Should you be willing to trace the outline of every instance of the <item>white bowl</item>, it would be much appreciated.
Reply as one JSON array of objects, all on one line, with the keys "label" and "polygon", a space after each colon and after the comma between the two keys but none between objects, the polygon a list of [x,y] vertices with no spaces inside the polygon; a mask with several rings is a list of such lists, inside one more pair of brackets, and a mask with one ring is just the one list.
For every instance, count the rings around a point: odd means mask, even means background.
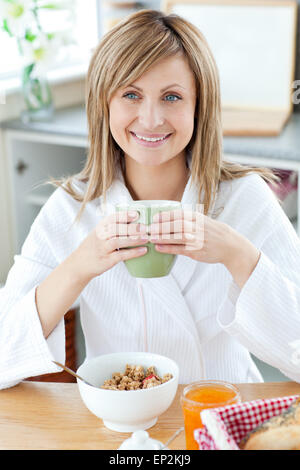
[{"label": "white bowl", "polygon": [[78,368],[77,373],[81,377],[97,387],[102,386],[105,380],[110,379],[114,372],[124,373],[126,364],[141,365],[145,368],[155,366],[157,374],[162,377],[165,373],[171,373],[173,378],[161,385],[146,389],[124,391],[118,390],[110,390],[92,387],[77,379],[78,386],[82,400],[90,411],[98,417],[103,419],[104,425],[109,429],[120,432],[133,432],[140,429],[146,430],[156,424],[157,418],[169,408],[175,396],[178,384],[179,368],[173,360],[160,355],[143,352],[122,352],[103,355],[87,360]]}]

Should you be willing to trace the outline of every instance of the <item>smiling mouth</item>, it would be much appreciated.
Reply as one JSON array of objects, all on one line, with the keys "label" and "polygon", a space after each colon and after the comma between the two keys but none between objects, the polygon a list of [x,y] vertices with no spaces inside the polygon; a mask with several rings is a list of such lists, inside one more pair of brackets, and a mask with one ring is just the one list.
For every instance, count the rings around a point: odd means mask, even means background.
[{"label": "smiling mouth", "polygon": [[129,132],[133,135],[133,136],[141,141],[153,143],[157,142],[161,142],[165,140],[170,136],[173,134],[171,133],[164,135],[166,136],[160,137],[144,137],[137,134],[132,131]]}]

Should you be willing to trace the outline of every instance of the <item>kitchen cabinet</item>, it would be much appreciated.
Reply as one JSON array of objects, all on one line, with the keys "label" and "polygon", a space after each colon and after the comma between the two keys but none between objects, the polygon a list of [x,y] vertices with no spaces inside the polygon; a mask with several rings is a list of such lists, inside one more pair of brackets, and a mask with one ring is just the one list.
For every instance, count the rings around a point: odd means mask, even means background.
[{"label": "kitchen cabinet", "polygon": [[[79,172],[85,164],[87,145],[87,137],[77,132],[73,121],[80,125],[76,120],[76,111],[69,107],[65,112],[60,112],[59,118],[55,118],[53,122],[45,123],[35,123],[17,126],[18,120],[12,121],[10,126],[7,122],[4,133],[5,143],[5,154],[9,192],[8,197],[10,204],[11,226],[13,253],[18,254],[29,231],[33,221],[51,193],[55,190],[55,186],[45,183],[51,178],[58,178]],[[69,126],[63,126],[64,118]],[[76,107],[77,112],[81,109]]]}]

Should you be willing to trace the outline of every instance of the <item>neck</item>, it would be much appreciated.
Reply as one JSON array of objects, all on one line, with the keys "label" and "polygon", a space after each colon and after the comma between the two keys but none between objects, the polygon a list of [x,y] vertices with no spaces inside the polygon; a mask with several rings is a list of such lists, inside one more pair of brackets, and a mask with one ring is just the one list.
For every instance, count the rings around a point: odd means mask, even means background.
[{"label": "neck", "polygon": [[124,157],[125,163],[125,169],[123,173],[125,184],[134,200],[166,200],[181,201],[188,179],[190,175],[190,171],[186,164],[186,160],[184,155],[176,157],[171,160],[160,165],[150,166],[141,165],[131,158],[125,155]]}]

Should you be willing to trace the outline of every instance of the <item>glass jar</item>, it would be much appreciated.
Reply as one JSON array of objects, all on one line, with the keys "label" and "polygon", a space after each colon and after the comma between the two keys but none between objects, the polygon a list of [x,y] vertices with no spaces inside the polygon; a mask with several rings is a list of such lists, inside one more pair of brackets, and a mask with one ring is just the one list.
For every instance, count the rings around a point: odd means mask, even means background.
[{"label": "glass jar", "polygon": [[194,430],[203,427],[200,414],[201,411],[208,408],[216,408],[228,405],[236,404],[241,402],[241,397],[238,389],[233,385],[227,382],[212,380],[203,381],[194,382],[184,388],[181,397],[181,403],[184,419],[186,442],[186,450],[198,450],[198,445],[194,438]]},{"label": "glass jar", "polygon": [[35,64],[31,64],[24,67],[22,71],[22,88],[23,96],[26,108],[21,114],[21,118],[23,122],[36,121],[48,121],[52,119],[54,110],[51,90],[45,73],[36,73],[35,68]]}]

